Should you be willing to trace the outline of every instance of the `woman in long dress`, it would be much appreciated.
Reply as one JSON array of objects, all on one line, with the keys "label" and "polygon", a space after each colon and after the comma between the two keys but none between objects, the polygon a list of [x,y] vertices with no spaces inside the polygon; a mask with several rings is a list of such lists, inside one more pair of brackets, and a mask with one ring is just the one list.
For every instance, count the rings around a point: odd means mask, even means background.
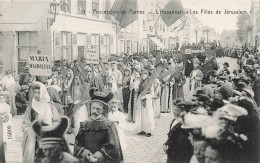
[{"label": "woman in long dress", "polygon": [[126,68],[124,71],[123,82],[123,90],[122,88],[123,96],[123,109],[125,113],[128,113],[128,106],[130,95],[130,90],[129,88],[131,76],[131,70],[130,68]]},{"label": "woman in long dress", "polygon": [[136,109],[137,105],[136,107],[137,101],[138,93],[140,81],[140,73],[138,69],[137,71],[133,71],[133,73],[130,80],[130,84],[129,89],[130,87],[130,95],[128,107],[128,121],[133,122],[135,121]]},{"label": "woman in long dress", "polygon": [[45,124],[48,125],[52,125],[55,121],[59,121],[58,120],[59,115],[57,110],[50,102],[50,97],[47,91],[47,89],[45,85],[39,82],[34,82],[36,83],[32,86],[33,94],[33,98],[31,103],[27,108],[24,114],[23,123],[22,122],[23,138],[22,144],[23,158],[23,163],[32,163],[39,162],[43,156],[43,152],[40,147],[39,140],[36,136],[36,135],[32,128],[32,124],[34,120],[38,119],[42,119]]},{"label": "woman in long dress", "polygon": [[190,86],[191,94],[193,95],[197,89],[202,87],[202,83],[203,77],[204,76],[202,71],[198,68],[200,67],[199,64],[195,63],[194,64],[194,70],[191,72],[190,77]]},{"label": "woman in long dress", "polygon": [[160,83],[159,79],[155,79],[155,80],[152,87],[152,103],[154,112],[155,118],[160,118],[160,113],[161,111],[160,104],[161,90]]},{"label": "woman in long dress", "polygon": [[136,115],[135,124],[135,129],[137,133],[142,134],[146,134],[147,137],[150,137],[154,129],[155,125],[154,117],[154,113],[152,103],[152,98],[151,87],[150,90],[148,92],[144,92],[144,91],[148,84],[148,76],[149,74],[147,70],[142,70],[141,75],[142,76],[141,78],[142,80],[140,84],[139,89],[137,103]]},{"label": "woman in long dress", "polygon": [[11,113],[12,115],[16,115],[17,113],[17,111],[15,103],[15,87],[16,83],[14,77],[12,75],[12,71],[7,69],[6,74],[2,79],[2,84],[3,90],[8,92],[9,93],[8,97],[10,98],[7,100],[11,108]]},{"label": "woman in long dress", "polygon": [[174,77],[169,75],[164,78],[163,78],[162,82],[162,86],[161,103],[161,112],[164,113],[168,113],[172,111],[173,100],[172,99],[172,91],[173,85],[175,82]]}]

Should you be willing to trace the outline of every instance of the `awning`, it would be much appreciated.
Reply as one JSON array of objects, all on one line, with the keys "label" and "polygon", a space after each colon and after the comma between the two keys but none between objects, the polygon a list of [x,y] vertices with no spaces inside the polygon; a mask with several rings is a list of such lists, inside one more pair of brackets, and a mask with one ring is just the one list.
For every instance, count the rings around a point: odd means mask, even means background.
[{"label": "awning", "polygon": [[160,41],[160,40],[155,37],[149,37],[159,48],[164,49],[165,49],[165,47],[163,43],[161,42]]}]

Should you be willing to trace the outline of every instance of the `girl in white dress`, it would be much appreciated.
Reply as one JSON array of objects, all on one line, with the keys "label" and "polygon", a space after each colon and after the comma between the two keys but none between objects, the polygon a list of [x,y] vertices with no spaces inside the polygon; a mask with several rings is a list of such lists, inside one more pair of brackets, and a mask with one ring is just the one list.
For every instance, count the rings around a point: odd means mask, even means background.
[{"label": "girl in white dress", "polygon": [[124,150],[127,146],[127,142],[126,137],[124,131],[124,130],[126,126],[126,116],[120,111],[119,111],[118,107],[120,103],[120,100],[114,99],[113,98],[110,102],[110,106],[111,110],[108,114],[108,118],[109,120],[114,122],[116,126],[118,133],[119,138],[122,150],[123,148]]}]

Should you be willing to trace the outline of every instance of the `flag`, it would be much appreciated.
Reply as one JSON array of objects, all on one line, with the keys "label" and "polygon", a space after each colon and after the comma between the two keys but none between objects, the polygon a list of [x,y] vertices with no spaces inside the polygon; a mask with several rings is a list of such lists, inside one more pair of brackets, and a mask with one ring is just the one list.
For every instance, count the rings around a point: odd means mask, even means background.
[{"label": "flag", "polygon": [[[165,6],[163,10],[163,12],[161,12],[161,17],[165,24],[169,27],[174,23],[180,18],[184,15],[185,12],[183,8],[182,4],[180,0],[169,0],[169,1]],[[177,12],[179,13],[176,13]]]},{"label": "flag", "polygon": [[183,30],[186,25],[187,21],[187,17],[182,23],[181,25],[183,25],[179,28],[178,32],[179,31]]},{"label": "flag", "polygon": [[116,0],[111,10],[114,11],[112,14],[119,23],[119,25],[123,28],[130,24],[138,18],[138,14],[135,14],[131,12],[129,12],[130,10],[135,11],[137,11],[137,0]]}]

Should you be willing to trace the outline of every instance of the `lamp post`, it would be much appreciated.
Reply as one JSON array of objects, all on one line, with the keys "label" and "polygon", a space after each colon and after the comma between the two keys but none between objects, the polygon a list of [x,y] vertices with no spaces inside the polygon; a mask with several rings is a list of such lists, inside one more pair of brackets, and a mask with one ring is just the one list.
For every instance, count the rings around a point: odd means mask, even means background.
[{"label": "lamp post", "polygon": [[50,24],[50,26],[52,26],[56,19],[56,15],[58,14],[59,10],[59,3],[56,2],[56,0],[52,0],[54,1],[50,3],[50,11],[52,16]]}]

